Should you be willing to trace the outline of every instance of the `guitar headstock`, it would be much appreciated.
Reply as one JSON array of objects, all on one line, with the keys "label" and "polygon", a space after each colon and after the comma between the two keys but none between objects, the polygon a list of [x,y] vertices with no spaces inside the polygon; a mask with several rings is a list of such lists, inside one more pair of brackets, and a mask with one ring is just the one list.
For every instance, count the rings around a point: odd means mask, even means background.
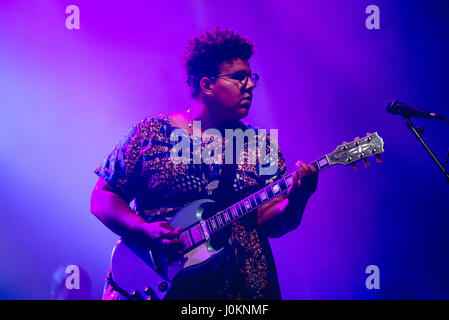
[{"label": "guitar headstock", "polygon": [[344,143],[340,145],[331,153],[327,155],[328,161],[330,165],[336,164],[349,165],[353,165],[357,162],[361,160],[365,160],[371,156],[375,156],[380,160],[380,154],[384,152],[384,143],[382,138],[377,133],[368,134],[364,137],[353,141],[348,143]]}]

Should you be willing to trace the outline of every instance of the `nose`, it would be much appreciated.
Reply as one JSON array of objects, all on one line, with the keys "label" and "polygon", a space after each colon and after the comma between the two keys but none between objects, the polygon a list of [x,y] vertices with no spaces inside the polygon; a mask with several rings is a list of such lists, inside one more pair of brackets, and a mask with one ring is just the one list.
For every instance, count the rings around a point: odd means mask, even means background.
[{"label": "nose", "polygon": [[256,87],[256,86],[252,79],[250,78],[252,77],[248,77],[246,82],[246,86],[245,84],[244,89],[249,90],[247,89],[252,90]]}]

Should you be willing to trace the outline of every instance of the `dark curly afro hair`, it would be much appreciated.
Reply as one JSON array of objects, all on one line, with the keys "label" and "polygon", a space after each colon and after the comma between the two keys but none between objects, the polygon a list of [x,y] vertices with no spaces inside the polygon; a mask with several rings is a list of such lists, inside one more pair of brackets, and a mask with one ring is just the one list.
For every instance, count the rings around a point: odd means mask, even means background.
[{"label": "dark curly afro hair", "polygon": [[233,30],[223,29],[223,30],[216,26],[213,29],[191,39],[187,45],[184,54],[184,64],[187,74],[187,83],[192,89],[192,96],[197,97],[200,91],[200,80],[204,77],[211,77],[219,74],[219,65],[224,62],[230,61],[239,58],[247,62],[254,52],[254,44],[250,43],[248,39],[242,37]]}]

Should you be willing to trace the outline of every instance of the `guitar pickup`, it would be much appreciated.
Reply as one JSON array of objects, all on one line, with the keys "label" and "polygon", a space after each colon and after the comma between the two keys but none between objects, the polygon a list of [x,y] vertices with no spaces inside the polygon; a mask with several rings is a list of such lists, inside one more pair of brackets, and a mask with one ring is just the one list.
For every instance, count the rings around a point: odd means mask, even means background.
[{"label": "guitar pickup", "polygon": [[208,230],[207,225],[205,221],[200,221],[200,225],[204,236],[204,239],[207,241],[209,239],[210,235]]},{"label": "guitar pickup", "polygon": [[193,244],[196,244],[204,240],[204,236],[200,224],[196,224],[190,228],[190,233],[192,238]]}]

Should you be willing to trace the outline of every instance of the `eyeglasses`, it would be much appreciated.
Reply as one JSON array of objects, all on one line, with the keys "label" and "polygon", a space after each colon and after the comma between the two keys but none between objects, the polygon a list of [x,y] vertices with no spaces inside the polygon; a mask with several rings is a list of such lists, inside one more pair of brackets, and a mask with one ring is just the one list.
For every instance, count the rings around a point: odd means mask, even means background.
[{"label": "eyeglasses", "polygon": [[213,80],[225,77],[230,77],[230,79],[238,80],[240,84],[241,84],[243,88],[246,88],[249,78],[253,83],[256,87],[259,80],[259,75],[255,73],[248,73],[245,71],[239,71],[234,73],[229,74],[221,75],[214,76],[209,79]]}]

